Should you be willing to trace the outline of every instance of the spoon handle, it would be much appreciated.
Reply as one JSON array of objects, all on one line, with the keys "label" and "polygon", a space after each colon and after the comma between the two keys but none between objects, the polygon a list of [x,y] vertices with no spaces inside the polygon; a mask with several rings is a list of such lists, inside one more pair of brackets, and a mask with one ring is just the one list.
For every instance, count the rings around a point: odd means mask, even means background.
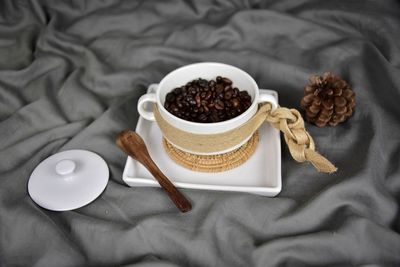
[{"label": "spoon handle", "polygon": [[151,158],[143,141],[140,136],[136,133],[132,131],[124,131],[119,134],[116,142],[119,147],[127,154],[138,161],[144,166],[145,166],[158,182],[181,212],[185,212],[190,211],[192,207],[190,202],[187,199],[173,184],[161,171]]},{"label": "spoon handle", "polygon": [[190,202],[187,199],[172,183],[161,171],[150,157],[143,159],[147,162],[146,163],[142,162],[142,163],[150,172],[156,179],[164,190],[165,190],[171,199],[181,212],[185,212],[190,211],[192,207]]}]

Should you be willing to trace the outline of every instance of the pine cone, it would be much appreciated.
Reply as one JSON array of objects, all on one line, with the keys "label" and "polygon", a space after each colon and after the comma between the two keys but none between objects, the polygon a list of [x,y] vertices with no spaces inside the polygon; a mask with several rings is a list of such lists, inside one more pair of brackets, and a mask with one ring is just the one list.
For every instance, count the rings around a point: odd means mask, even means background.
[{"label": "pine cone", "polygon": [[340,77],[328,72],[323,74],[323,76],[315,75],[310,77],[310,84],[306,85],[304,89],[304,96],[301,101],[301,107],[305,110],[306,120],[317,125],[319,127],[323,127],[327,124],[334,126],[344,121],[352,115],[355,104],[355,93],[347,83]]}]

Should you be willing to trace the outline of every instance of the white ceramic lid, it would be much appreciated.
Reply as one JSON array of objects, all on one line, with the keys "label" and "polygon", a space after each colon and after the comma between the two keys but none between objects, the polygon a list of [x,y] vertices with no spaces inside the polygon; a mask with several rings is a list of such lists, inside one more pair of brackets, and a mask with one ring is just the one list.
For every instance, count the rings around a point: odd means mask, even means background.
[{"label": "white ceramic lid", "polygon": [[85,150],[68,150],[53,155],[44,160],[35,168],[30,177],[28,184],[28,191],[31,198],[35,202],[40,206],[49,210],[60,211],[70,210],[82,207],[96,199],[103,191],[107,184],[109,176],[109,170],[105,161],[98,155],[92,152]]}]

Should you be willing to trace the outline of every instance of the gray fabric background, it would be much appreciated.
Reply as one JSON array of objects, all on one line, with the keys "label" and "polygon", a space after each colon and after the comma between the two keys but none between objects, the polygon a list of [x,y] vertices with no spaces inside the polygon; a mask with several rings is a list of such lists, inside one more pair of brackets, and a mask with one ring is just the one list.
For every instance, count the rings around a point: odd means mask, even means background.
[{"label": "gray fabric background", "polygon": [[[396,266],[400,265],[399,206],[400,190],[400,3],[396,1],[228,1],[218,0],[192,1],[21,1],[2,0],[0,4],[0,266]],[[126,156],[114,145],[115,134],[125,128],[135,128],[137,120],[136,102],[149,84],[160,81],[162,77],[175,68],[198,61],[217,61],[235,65],[249,72],[261,87],[278,90],[282,106],[298,108],[309,75],[331,71],[344,77],[353,87],[357,95],[356,113],[348,122],[336,127],[323,129],[307,125],[321,152],[338,165],[339,171],[333,175],[318,174],[309,164],[298,164],[292,160],[284,143],[282,161],[283,189],[277,198],[268,198],[247,194],[183,190],[195,205],[190,214],[180,214],[159,188],[127,188],[121,178]],[[37,207],[27,195],[27,183],[30,173],[39,162],[56,152],[73,148],[88,149],[101,155],[109,164],[110,180],[104,193],[94,202],[77,210],[65,212],[52,212]]]}]

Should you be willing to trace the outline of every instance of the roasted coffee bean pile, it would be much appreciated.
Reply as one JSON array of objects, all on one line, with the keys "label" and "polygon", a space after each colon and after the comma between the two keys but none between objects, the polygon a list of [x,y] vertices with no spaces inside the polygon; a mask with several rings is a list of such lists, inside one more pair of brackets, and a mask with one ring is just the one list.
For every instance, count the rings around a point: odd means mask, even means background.
[{"label": "roasted coffee bean pile", "polygon": [[196,122],[207,123],[218,122],[228,120],[241,114],[251,106],[251,97],[247,91],[241,91],[237,88],[232,86],[232,81],[226,77],[217,76],[215,80],[208,81],[200,78],[192,81],[183,86],[174,89],[166,95],[164,107],[171,113],[176,116],[185,120]]}]

